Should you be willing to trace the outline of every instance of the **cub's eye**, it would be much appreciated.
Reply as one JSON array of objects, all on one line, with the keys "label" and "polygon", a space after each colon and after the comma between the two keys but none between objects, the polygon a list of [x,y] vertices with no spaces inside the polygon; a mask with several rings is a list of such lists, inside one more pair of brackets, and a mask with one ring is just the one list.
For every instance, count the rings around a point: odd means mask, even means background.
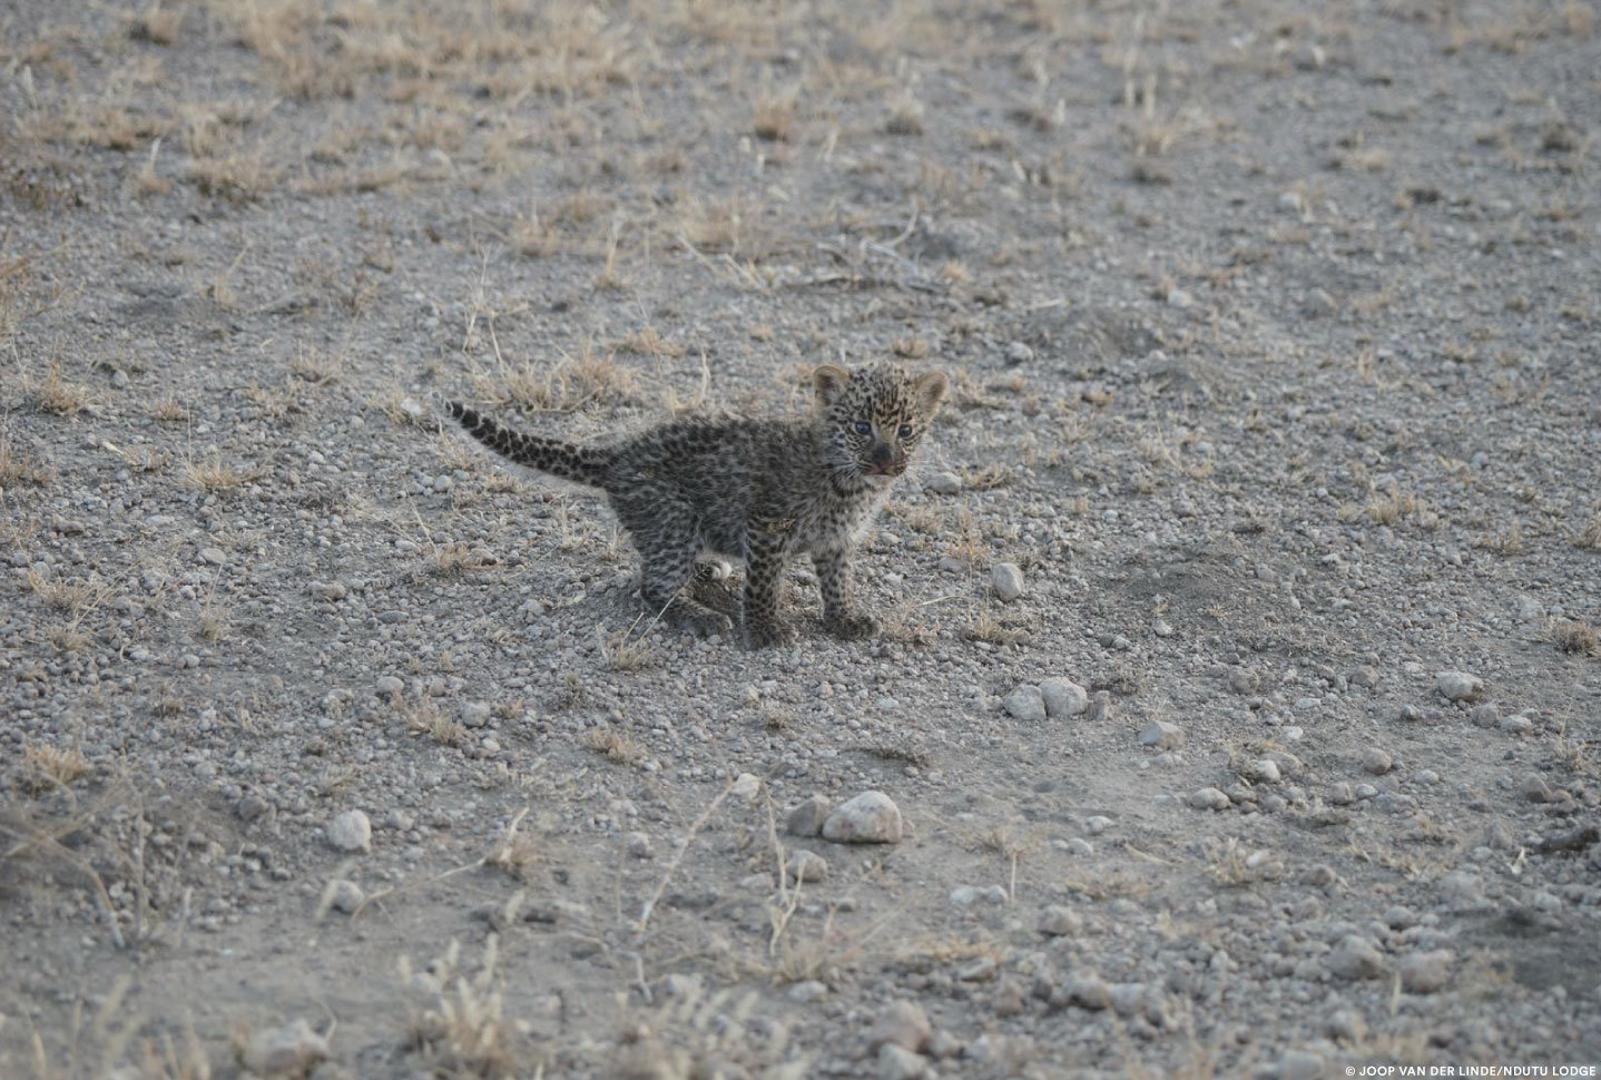
[{"label": "cub's eye", "polygon": [[872,430],[872,426],[870,422],[863,420],[859,420],[854,423],[854,430],[859,434],[864,435],[870,435]]},{"label": "cub's eye", "polygon": [[902,424],[897,431],[900,438],[905,439],[910,438],[913,433],[913,427],[909,424]]}]

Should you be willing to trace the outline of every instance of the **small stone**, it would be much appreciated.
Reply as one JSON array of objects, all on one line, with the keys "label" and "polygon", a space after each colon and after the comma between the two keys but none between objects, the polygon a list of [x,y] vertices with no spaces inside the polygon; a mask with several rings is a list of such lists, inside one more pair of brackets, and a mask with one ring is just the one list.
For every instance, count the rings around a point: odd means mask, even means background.
[{"label": "small stone", "polygon": [[1067,854],[1076,858],[1089,858],[1094,856],[1094,847],[1090,842],[1081,838],[1075,837],[1060,842],[1060,849]]},{"label": "small stone", "polygon": [[1259,783],[1268,784],[1277,784],[1281,782],[1281,776],[1278,763],[1271,759],[1262,759],[1252,763],[1249,767],[1249,774],[1251,779]]},{"label": "small stone", "polygon": [[1403,931],[1417,924],[1417,915],[1410,909],[1401,905],[1396,905],[1386,909],[1382,916],[1384,923],[1393,930]]},{"label": "small stone", "polygon": [[1526,715],[1519,714],[1506,717],[1500,721],[1499,728],[1503,733],[1511,735],[1527,735],[1533,731],[1533,721]]},{"label": "small stone", "polygon": [[1360,1012],[1353,1009],[1341,1009],[1330,1015],[1326,1025],[1326,1031],[1329,1037],[1338,1041],[1348,1043],[1358,1043],[1366,1037],[1366,1024]]},{"label": "small stone", "polygon": [[130,380],[126,372],[119,368],[113,371],[110,380],[112,386],[117,389],[125,389],[130,385]]},{"label": "small stone", "polygon": [[1063,991],[1068,1001],[1086,1009],[1099,1011],[1107,1009],[1111,1003],[1110,986],[1097,975],[1086,973],[1075,973],[1064,980]]},{"label": "small stone", "polygon": [[1389,772],[1393,766],[1393,758],[1388,752],[1376,747],[1369,747],[1363,752],[1362,759],[1363,768],[1369,773],[1376,776],[1383,775]]},{"label": "small stone", "polygon": [[1454,911],[1475,910],[1483,907],[1487,902],[1484,891],[1484,884],[1477,874],[1467,870],[1456,870],[1443,875],[1438,884],[1440,894],[1447,908]]},{"label": "small stone", "polygon": [[1443,988],[1449,980],[1450,970],[1455,956],[1448,949],[1413,953],[1402,958],[1397,966],[1403,989],[1410,993],[1431,994]]},{"label": "small stone", "polygon": [[869,1036],[870,1045],[875,1048],[887,1045],[893,1045],[914,1053],[920,1051],[932,1037],[932,1027],[925,1011],[921,1006],[909,1001],[900,1000],[891,1003],[874,1023]]},{"label": "small stone", "polygon": [[267,800],[258,795],[250,794],[240,798],[235,806],[235,813],[243,821],[249,823],[257,820],[269,814],[273,808]]},{"label": "small stone", "polygon": [[920,1080],[928,1075],[929,1063],[918,1054],[891,1044],[885,1044],[878,1049],[878,1080]]},{"label": "small stone", "polygon": [[1101,815],[1095,815],[1084,819],[1084,829],[1091,835],[1100,835],[1109,829],[1114,824],[1111,818]]},{"label": "small stone", "polygon": [[1322,1080],[1325,1076],[1326,1063],[1322,1057],[1314,1052],[1303,1050],[1290,1050],[1281,1055],[1277,1069],[1277,1080]]},{"label": "small stone", "polygon": [[286,1076],[303,1076],[315,1066],[329,1057],[329,1049],[325,1038],[317,1034],[305,1019],[298,1019],[282,1027],[267,1029],[256,1033],[249,1038],[241,1055],[242,1064],[251,1072],[263,1078]]},{"label": "small stone", "polygon": [[1188,805],[1195,809],[1204,809],[1218,811],[1226,809],[1231,805],[1231,800],[1224,792],[1214,787],[1205,787],[1191,794],[1187,799]]},{"label": "small stone", "polygon": [[367,815],[361,810],[350,810],[336,816],[327,828],[327,839],[331,846],[340,851],[349,852],[369,852],[371,848],[371,824]]},{"label": "small stone", "polygon": [[786,831],[793,836],[812,837],[820,834],[831,809],[828,799],[820,794],[813,794],[788,812],[786,819]]},{"label": "small stone", "polygon": [[337,879],[330,883],[327,902],[333,909],[350,915],[358,910],[365,901],[365,895],[362,889],[353,882],[346,879]]},{"label": "small stone", "polygon": [[1007,345],[1005,353],[1006,362],[1010,365],[1016,365],[1031,362],[1034,358],[1034,350],[1024,342],[1014,340]]},{"label": "small stone", "polygon": [[487,725],[491,716],[491,706],[484,702],[464,702],[461,707],[460,712],[462,724],[469,728],[481,728]]},{"label": "small stone", "polygon": [[1519,787],[1519,791],[1522,797],[1531,802],[1544,803],[1552,801],[1552,791],[1544,778],[1538,775],[1530,775],[1523,780]]},{"label": "small stone", "polygon": [[1475,726],[1485,728],[1497,727],[1501,719],[1500,709],[1495,703],[1483,703],[1474,707],[1470,714],[1470,719]]},{"label": "small stone", "polygon": [[754,800],[761,790],[761,779],[750,772],[740,773],[729,789],[732,796],[745,801]]},{"label": "small stone", "polygon": [[880,791],[868,791],[853,798],[834,810],[825,821],[822,828],[824,838],[834,842],[855,843],[899,843],[903,833],[903,823],[899,809],[890,797]]},{"label": "small stone", "polygon": [[1169,722],[1157,720],[1150,723],[1141,730],[1139,740],[1142,746],[1153,747],[1160,750],[1178,749],[1185,745],[1186,737],[1184,731],[1178,726]]},{"label": "small stone", "polygon": [[1039,923],[1039,932],[1052,937],[1076,936],[1082,932],[1084,925],[1083,917],[1071,909],[1062,905],[1050,905],[1043,910]]},{"label": "small stone", "polygon": [[199,554],[202,561],[215,566],[222,566],[226,561],[226,554],[220,549],[216,547],[207,547],[202,549]]},{"label": "small stone", "polygon": [[1439,692],[1450,701],[1459,702],[1475,700],[1483,691],[1483,683],[1480,678],[1469,673],[1458,671],[1444,671],[1437,674],[1436,685]]},{"label": "small stone", "polygon": [[1022,596],[1025,590],[1025,583],[1022,570],[1017,564],[1010,562],[1001,562],[993,565],[991,569],[991,584],[994,592],[1004,602],[1010,602]]},{"label": "small stone", "polygon": [[404,691],[404,683],[401,678],[391,675],[379,677],[375,682],[374,687],[376,693],[382,696],[392,698]]},{"label": "small stone", "polygon": [[1194,302],[1190,293],[1184,289],[1175,287],[1167,292],[1166,301],[1168,305],[1182,309],[1191,307]]},{"label": "small stone", "polygon": [[1089,704],[1089,697],[1087,691],[1077,683],[1064,678],[1053,677],[1042,680],[1039,686],[1046,714],[1053,718],[1077,716],[1087,711]]},{"label": "small stone", "polygon": [[1033,684],[1024,684],[1014,689],[1004,700],[1003,704],[1006,712],[1016,719],[1033,722],[1045,720],[1047,714],[1041,688]]},{"label": "small stone", "polygon": [[949,895],[950,902],[956,907],[970,907],[982,901],[997,904],[1006,904],[1008,897],[1005,887],[997,885],[985,887],[966,885],[954,888]]},{"label": "small stone", "polygon": [[1376,978],[1383,974],[1385,969],[1382,955],[1371,941],[1359,935],[1347,935],[1329,955],[1327,961],[1328,968],[1337,977],[1351,981]]},{"label": "small stone", "polygon": [[796,849],[789,854],[787,872],[792,882],[819,882],[825,880],[828,874],[828,862],[821,856],[806,849]]},{"label": "small stone", "polygon": [[803,1004],[810,1004],[827,997],[828,991],[826,984],[816,980],[806,980],[791,985],[785,995],[791,1000]]},{"label": "small stone", "polygon": [[634,831],[625,835],[625,849],[630,857],[645,860],[650,859],[653,854],[651,838],[646,832]]},{"label": "small stone", "polygon": [[951,495],[959,493],[962,489],[962,480],[957,474],[947,471],[943,471],[932,474],[925,483],[925,487],[936,494]]},{"label": "small stone", "polygon": [[1086,720],[1091,723],[1099,723],[1108,719],[1110,708],[1110,695],[1108,691],[1097,691],[1091,699],[1086,714]]}]

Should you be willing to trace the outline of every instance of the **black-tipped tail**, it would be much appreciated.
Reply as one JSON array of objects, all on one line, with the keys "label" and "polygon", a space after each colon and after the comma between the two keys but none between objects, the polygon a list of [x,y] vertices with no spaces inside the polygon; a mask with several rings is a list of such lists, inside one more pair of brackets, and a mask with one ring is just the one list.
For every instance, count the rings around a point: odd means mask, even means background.
[{"label": "black-tipped tail", "polygon": [[442,406],[449,416],[460,424],[472,437],[498,454],[518,464],[568,480],[596,487],[604,487],[609,459],[607,452],[596,448],[575,446],[559,440],[530,435],[512,430],[457,401],[443,401]]}]

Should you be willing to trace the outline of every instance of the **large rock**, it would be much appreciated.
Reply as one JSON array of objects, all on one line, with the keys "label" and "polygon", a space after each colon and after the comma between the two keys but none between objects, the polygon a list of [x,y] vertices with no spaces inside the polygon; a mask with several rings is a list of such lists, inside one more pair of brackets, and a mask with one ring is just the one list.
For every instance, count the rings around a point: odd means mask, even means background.
[{"label": "large rock", "polygon": [[1040,683],[1039,687],[1047,715],[1053,718],[1077,716],[1087,711],[1089,704],[1089,697],[1085,688],[1070,680],[1063,678],[1047,678]]},{"label": "large rock", "polygon": [[1004,700],[1003,704],[1006,711],[1016,719],[1027,721],[1041,721],[1046,718],[1047,712],[1041,688],[1033,684],[1024,684],[1013,690]]}]

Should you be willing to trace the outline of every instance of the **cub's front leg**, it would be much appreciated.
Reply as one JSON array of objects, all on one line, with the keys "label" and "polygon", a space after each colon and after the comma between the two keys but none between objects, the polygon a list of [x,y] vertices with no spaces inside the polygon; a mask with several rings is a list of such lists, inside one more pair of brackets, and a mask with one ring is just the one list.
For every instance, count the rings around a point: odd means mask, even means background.
[{"label": "cub's front leg", "polygon": [[872,636],[877,630],[877,623],[872,617],[854,608],[849,598],[849,557],[846,549],[841,548],[812,554],[823,601],[825,626],[836,636],[846,640],[854,640]]}]

